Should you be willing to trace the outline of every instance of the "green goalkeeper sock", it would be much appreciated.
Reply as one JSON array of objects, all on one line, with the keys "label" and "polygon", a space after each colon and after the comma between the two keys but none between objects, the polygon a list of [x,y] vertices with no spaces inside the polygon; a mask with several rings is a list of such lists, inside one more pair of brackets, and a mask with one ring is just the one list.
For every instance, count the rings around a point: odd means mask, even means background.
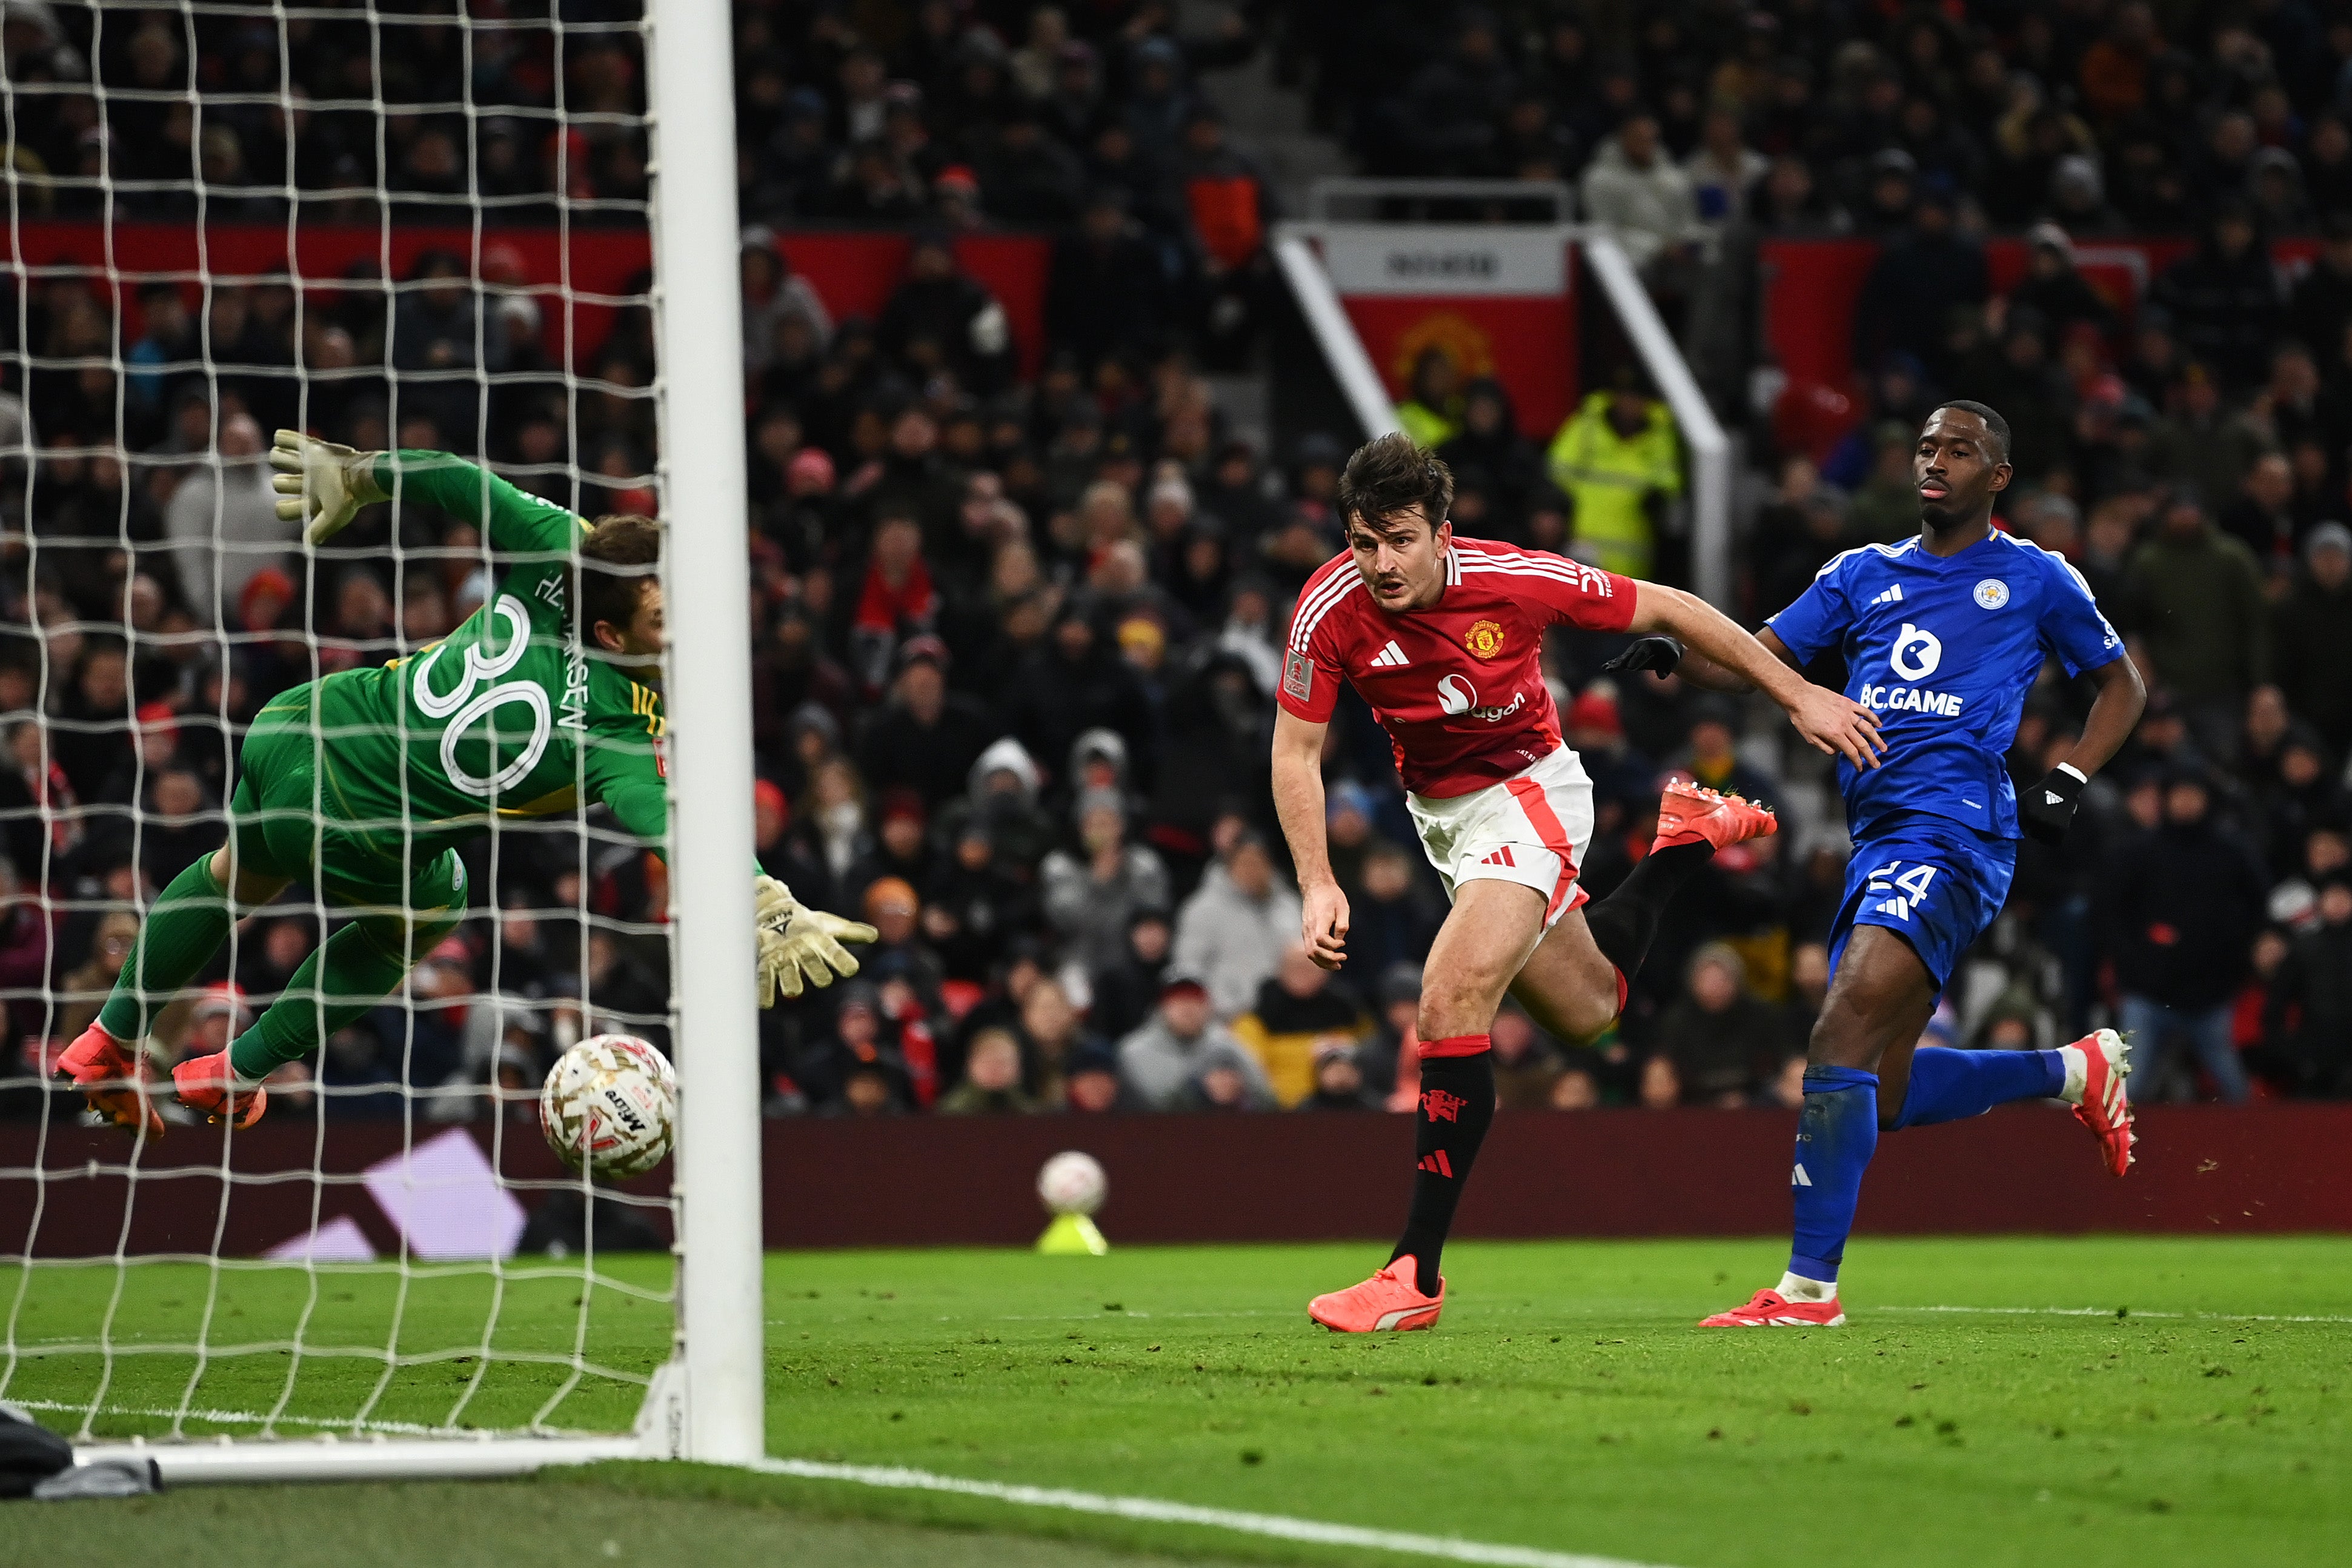
[{"label": "green goalkeeper sock", "polygon": [[192,863],[172,881],[148,912],[132,951],[97,1020],[116,1041],[134,1042],[145,1037],[155,1016],[205,967],[226,939],[236,916],[226,891],[211,874],[208,855]]},{"label": "green goalkeeper sock", "polygon": [[411,942],[408,922],[399,916],[381,915],[359,918],[336,931],[295,971],[284,993],[230,1046],[230,1066],[240,1078],[257,1081],[284,1063],[312,1054],[326,1038],[364,1016],[402,984],[417,956],[429,952],[458,923],[454,919],[418,926]]}]

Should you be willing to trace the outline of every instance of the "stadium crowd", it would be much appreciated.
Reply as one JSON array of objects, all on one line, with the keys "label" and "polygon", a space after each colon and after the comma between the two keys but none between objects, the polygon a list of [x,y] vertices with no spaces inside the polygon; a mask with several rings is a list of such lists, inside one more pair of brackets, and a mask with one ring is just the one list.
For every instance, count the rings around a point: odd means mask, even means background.
[{"label": "stadium crowd", "polygon": [[[1269,184],[1215,111],[1213,70],[1270,47],[1372,171],[1565,177],[1628,237],[1661,297],[1695,299],[1754,231],[1865,232],[1886,242],[1854,326],[1864,417],[1834,441],[1780,443],[1756,420],[1770,494],[1743,539],[1742,611],[1760,621],[1838,550],[1911,532],[1910,433],[1941,396],[1990,401],[2020,435],[2003,522],[2074,561],[2151,677],[2150,713],[2058,849],[2024,844],[2009,912],[1956,981],[1931,1033],[1972,1047],[2051,1046],[2105,1019],[2140,1031],[2147,1095],[2352,1094],[2352,141],[2336,107],[2352,18],[2284,0],[2167,40],[2147,5],[1904,10],[1799,0],[1770,6],[1272,6],[1193,37],[1160,4],[833,5],[738,3],[759,857],[804,899],[877,925],[860,977],[763,1017],[764,1103],[779,1115],[1408,1107],[1419,965],[1444,906],[1369,712],[1343,703],[1327,767],[1333,860],[1354,910],[1348,965],[1334,976],[1307,963],[1265,783],[1277,651],[1292,596],[1341,541],[1328,501],[1349,443],[1338,431],[1271,454],[1226,430],[1202,369],[1247,363],[1262,308]],[[124,961],[134,905],[218,839],[238,726],[289,684],[430,643],[482,602],[491,577],[469,527],[409,505],[307,562],[268,503],[264,432],[299,419],[331,439],[460,450],[587,514],[652,510],[654,335],[640,308],[562,364],[528,297],[475,287],[462,257],[429,252],[399,282],[142,288],[120,332],[100,278],[15,275],[0,321],[17,453],[0,463],[0,710],[15,765],[0,773],[0,987],[27,1074],[87,1020]],[[1674,906],[1618,1028],[1591,1045],[1550,1040],[1509,1007],[1494,1031],[1507,1106],[1792,1104],[1847,853],[1832,780],[1757,712],[1650,678],[1601,678],[1614,640],[1559,633],[1547,672],[1600,804],[1585,882],[1604,893],[1645,849],[1664,769],[1774,804],[1784,832],[1719,858]],[[485,1080],[529,1089],[561,1043],[606,1023],[659,1036],[667,993],[661,864],[610,833],[504,826],[468,858],[489,906],[416,972],[409,1000],[335,1037],[322,1065],[336,1115],[394,1109],[401,1076],[465,1116]],[[644,191],[633,42],[625,32],[474,34],[475,135],[431,105],[456,29],[401,23],[442,53],[370,89],[415,110],[339,141],[323,107],[292,146],[305,217],[484,196],[625,222]],[[86,10],[10,5],[6,47],[18,108],[20,182],[72,217],[108,195],[168,222],[201,171],[214,216],[281,218],[289,142],[267,107],[130,126],[167,95],[111,101],[71,85],[252,87],[277,47],[219,10],[90,31]],[[1680,488],[1671,420],[1630,381],[1594,395],[1549,451],[1517,433],[1507,395],[1431,364],[1405,410],[1461,475],[1463,531],[1606,557],[1672,517]],[[213,1050],[317,942],[316,917],[293,909],[252,921],[227,972],[157,1031],[166,1052]],[[906,270],[876,319],[835,318],[790,264],[792,227],[814,222],[913,227]],[[999,301],[957,260],[956,236],[995,224],[1054,234],[1043,363],[1024,378]],[[2126,229],[2201,236],[2126,321],[2074,270],[2074,238]],[[366,82],[361,24],[295,24],[292,78],[321,103]],[[2082,711],[2053,673],[2020,729],[2013,773],[2039,778]],[[1988,228],[2031,231],[2030,276],[1996,293],[1981,249]],[[1612,533],[1579,483],[1601,462],[1636,478]],[[609,120],[544,138],[559,81]],[[2326,240],[2307,270],[2274,267],[2269,240],[2316,228]]]}]

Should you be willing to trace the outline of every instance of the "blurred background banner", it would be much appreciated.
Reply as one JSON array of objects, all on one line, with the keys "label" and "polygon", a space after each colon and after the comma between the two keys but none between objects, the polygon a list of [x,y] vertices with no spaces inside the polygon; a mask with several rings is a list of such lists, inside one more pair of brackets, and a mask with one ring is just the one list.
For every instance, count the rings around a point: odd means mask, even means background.
[{"label": "blurred background banner", "polygon": [[1510,394],[1519,431],[1533,439],[1549,438],[1572,409],[1578,388],[1576,321],[1571,292],[1572,255],[1562,233],[1551,228],[1328,224],[1320,226],[1320,249],[1326,268],[1374,366],[1396,402],[1412,400],[1425,355],[1447,360],[1458,385],[1490,376]]}]

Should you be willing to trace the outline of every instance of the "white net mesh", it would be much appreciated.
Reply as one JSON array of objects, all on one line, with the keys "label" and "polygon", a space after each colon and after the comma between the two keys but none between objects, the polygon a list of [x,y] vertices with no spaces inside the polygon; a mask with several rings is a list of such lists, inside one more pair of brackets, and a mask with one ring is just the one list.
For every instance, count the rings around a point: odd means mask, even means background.
[{"label": "white net mesh", "polygon": [[[278,426],[359,447],[446,449],[581,514],[656,511],[643,35],[635,0],[313,6],[194,3],[146,10],[10,1],[5,13],[9,221],[0,325],[0,710],[11,757],[0,769],[1,1262],[0,1394],[86,1436],[625,1429],[675,1335],[667,1168],[613,1190],[565,1174],[536,1129],[538,1085],[564,1045],[608,1029],[670,1045],[668,890],[662,863],[605,812],[542,798],[462,839],[461,906],[442,921],[397,892],[422,962],[383,1002],[337,991],[304,1005],[324,1044],[278,1068],[263,1121],[236,1132],[170,1107],[163,1137],[99,1125],[56,1074],[60,1054],[98,1016],[165,888],[223,844],[264,709],[326,675],[381,667],[456,633],[531,558],[497,546],[483,521],[404,489],[316,551],[273,514],[264,453]],[[353,911],[304,881],[241,921],[185,987],[153,988],[146,1051],[157,1074],[236,1039]],[[394,816],[341,813],[414,883],[444,838]],[[368,766],[317,706],[305,733],[322,803],[333,766]],[[322,814],[308,842],[329,879],[368,850],[334,837]]]}]

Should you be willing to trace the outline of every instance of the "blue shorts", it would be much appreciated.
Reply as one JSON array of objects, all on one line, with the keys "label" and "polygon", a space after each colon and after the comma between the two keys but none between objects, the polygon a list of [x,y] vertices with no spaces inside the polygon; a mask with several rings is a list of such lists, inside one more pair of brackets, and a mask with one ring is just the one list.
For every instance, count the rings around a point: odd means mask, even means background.
[{"label": "blue shorts", "polygon": [[1907,811],[1879,818],[1856,843],[1848,868],[1843,900],[1831,933],[1829,957],[1832,973],[1856,925],[1877,925],[1901,934],[1917,953],[1940,994],[1962,953],[1992,922],[2005,902],[2014,870],[2015,841],[1978,833],[1959,822],[1927,814]]}]

